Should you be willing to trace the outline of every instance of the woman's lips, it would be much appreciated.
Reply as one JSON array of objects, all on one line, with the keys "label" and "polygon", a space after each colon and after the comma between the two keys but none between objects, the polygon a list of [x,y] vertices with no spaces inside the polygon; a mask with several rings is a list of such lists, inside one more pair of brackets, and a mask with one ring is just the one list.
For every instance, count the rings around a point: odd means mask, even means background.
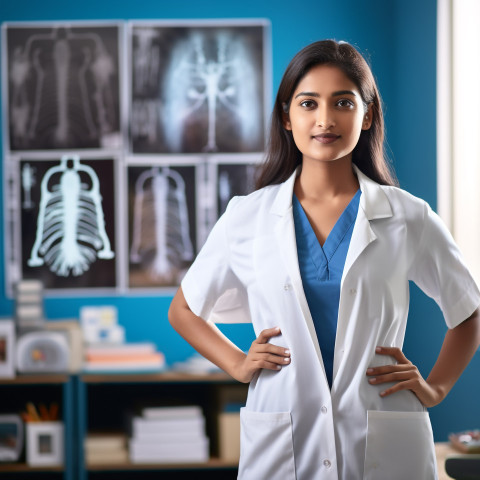
[{"label": "woman's lips", "polygon": [[319,142],[323,144],[328,144],[332,143],[341,137],[339,135],[331,134],[320,134],[313,137],[314,138]]}]

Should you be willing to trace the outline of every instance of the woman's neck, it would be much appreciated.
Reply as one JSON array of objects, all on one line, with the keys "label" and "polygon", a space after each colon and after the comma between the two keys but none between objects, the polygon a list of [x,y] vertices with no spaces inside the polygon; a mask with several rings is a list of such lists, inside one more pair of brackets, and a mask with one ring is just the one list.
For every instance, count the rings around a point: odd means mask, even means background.
[{"label": "woman's neck", "polygon": [[307,199],[311,201],[320,202],[327,201],[343,195],[353,196],[360,186],[354,172],[350,157],[329,162],[317,162],[313,161],[303,162],[301,172],[295,183],[295,193],[299,199]]}]

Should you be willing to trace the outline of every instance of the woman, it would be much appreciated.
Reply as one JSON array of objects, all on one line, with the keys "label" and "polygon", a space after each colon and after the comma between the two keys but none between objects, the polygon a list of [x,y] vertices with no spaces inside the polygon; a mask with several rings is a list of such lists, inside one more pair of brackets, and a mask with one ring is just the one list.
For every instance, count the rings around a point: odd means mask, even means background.
[{"label": "woman", "polygon": [[[275,102],[267,158],[259,177],[258,190],[250,195],[232,200],[187,274],[170,307],[169,318],[174,328],[196,349],[240,382],[250,382],[247,404],[241,412],[242,433],[239,478],[248,480],[329,479],[428,480],[436,478],[433,438],[426,408],[442,402],[480,344],[479,292],[446,228],[425,202],[398,188],[383,155],[383,121],[381,103],[372,73],[362,56],[349,44],[323,40],[308,46],[296,55],[285,72]],[[426,381],[401,352],[408,313],[410,279],[439,304],[449,328],[437,361]],[[246,355],[226,338],[211,322],[252,321],[257,337]]]}]

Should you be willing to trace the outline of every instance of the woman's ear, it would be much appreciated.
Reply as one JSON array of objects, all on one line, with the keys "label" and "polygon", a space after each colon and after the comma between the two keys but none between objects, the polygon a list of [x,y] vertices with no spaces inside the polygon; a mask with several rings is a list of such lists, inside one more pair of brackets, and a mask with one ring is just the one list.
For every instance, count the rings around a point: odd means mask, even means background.
[{"label": "woman's ear", "polygon": [[373,111],[372,104],[370,103],[367,108],[367,110],[365,114],[364,115],[362,126],[362,130],[367,130],[371,127],[373,119]]},{"label": "woman's ear", "polygon": [[285,103],[282,103],[282,121],[283,125],[286,130],[292,130],[291,123],[289,119],[289,105]]}]

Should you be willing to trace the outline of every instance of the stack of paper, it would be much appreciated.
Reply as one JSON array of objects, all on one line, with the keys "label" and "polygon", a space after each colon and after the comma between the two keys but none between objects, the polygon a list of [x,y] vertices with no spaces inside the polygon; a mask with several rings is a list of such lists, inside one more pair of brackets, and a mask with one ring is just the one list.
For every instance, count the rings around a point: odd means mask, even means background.
[{"label": "stack of paper", "polygon": [[43,285],[41,281],[37,280],[22,280],[15,285],[15,316],[18,331],[21,333],[32,330],[43,329],[45,321],[44,316],[43,293]]},{"label": "stack of paper", "polygon": [[163,354],[156,350],[156,346],[152,343],[143,343],[105,344],[90,345],[85,348],[85,356],[84,371],[89,372],[105,372],[118,371],[122,372],[141,371],[159,371],[165,367],[165,359]]},{"label": "stack of paper", "polygon": [[141,417],[134,417],[132,421],[132,437],[129,441],[129,452],[132,463],[183,463],[206,462],[209,458],[209,441],[205,434],[205,420],[201,408],[197,406],[188,406],[184,407],[163,407],[144,409]]},{"label": "stack of paper", "polygon": [[120,434],[89,434],[84,442],[85,460],[88,465],[103,464],[109,464],[128,463],[128,456],[126,435]]}]

